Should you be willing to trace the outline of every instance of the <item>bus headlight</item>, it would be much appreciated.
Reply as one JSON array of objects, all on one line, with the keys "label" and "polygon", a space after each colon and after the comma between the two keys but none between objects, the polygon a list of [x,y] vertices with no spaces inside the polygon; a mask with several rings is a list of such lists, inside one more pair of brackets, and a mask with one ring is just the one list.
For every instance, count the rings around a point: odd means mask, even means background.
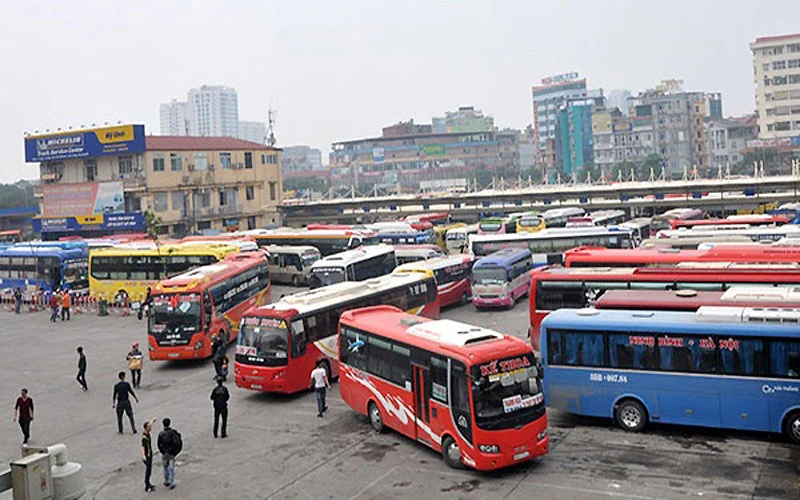
[{"label": "bus headlight", "polygon": [[546,438],[548,434],[547,430],[545,429],[539,433],[537,437],[537,441],[540,441]]},{"label": "bus headlight", "polygon": [[202,340],[198,340],[194,345],[194,350],[197,350],[201,349],[203,345],[203,341]]},{"label": "bus headlight", "polygon": [[500,452],[499,446],[495,445],[479,445],[479,449],[482,453],[491,454],[499,454]]}]

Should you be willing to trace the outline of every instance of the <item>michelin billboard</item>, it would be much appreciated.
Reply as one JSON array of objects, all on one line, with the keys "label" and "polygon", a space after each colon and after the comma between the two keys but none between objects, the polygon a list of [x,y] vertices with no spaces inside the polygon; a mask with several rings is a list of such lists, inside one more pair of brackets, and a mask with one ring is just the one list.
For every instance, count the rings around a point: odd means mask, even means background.
[{"label": "michelin billboard", "polygon": [[144,125],[122,125],[95,129],[64,132],[54,134],[31,136],[25,137],[25,156],[26,162],[36,162],[60,160],[74,158],[85,158],[112,155],[120,155],[140,153],[146,151]]}]

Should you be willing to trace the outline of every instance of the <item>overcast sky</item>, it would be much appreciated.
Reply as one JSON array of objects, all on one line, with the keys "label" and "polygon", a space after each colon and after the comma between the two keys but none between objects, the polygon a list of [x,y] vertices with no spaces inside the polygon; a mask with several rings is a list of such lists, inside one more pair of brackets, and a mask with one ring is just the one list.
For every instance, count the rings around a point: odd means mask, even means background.
[{"label": "overcast sky", "polygon": [[410,117],[419,123],[463,105],[472,105],[495,117],[497,126],[521,128],[532,121],[531,86],[545,76],[578,70],[591,88],[643,90],[667,78],[683,79],[687,90],[722,91],[724,115],[746,114],[754,110],[752,62],[748,44],[758,36],[800,32],[800,1],[770,1],[547,1],[327,1],[101,1],[2,1],[0,21],[0,181],[39,177],[37,164],[24,164],[23,132],[108,123],[144,123],[149,134],[159,134],[159,104],[174,98],[185,99],[187,89],[205,84],[228,84],[238,90],[240,120],[265,120],[269,105],[277,110],[276,136],[279,146],[309,144],[322,150],[325,163],[331,142],[379,135],[381,127]]}]

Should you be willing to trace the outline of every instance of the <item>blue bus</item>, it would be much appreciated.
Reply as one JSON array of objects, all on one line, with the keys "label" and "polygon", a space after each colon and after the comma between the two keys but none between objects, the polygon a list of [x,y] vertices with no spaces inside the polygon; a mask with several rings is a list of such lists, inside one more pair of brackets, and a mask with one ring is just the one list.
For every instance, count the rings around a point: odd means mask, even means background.
[{"label": "blue bus", "polygon": [[435,239],[431,232],[425,231],[399,232],[395,232],[379,232],[377,237],[380,243],[383,243],[392,245],[415,244],[435,244]]},{"label": "blue bus", "polygon": [[541,354],[545,370],[544,387],[547,406],[580,415],[611,418],[626,431],[640,431],[650,422],[783,433],[791,440],[800,443],[800,311],[796,309],[776,309],[704,306],[696,312],[667,312],[583,309],[560,309],[548,315],[542,323]]},{"label": "blue bus", "polygon": [[76,248],[65,249],[57,247],[41,246],[31,246],[20,244],[0,251],[0,288],[20,288],[24,290],[29,288],[42,289],[46,291],[57,289],[65,289],[79,290],[88,288],[88,253],[86,249]]},{"label": "blue bus", "polygon": [[472,304],[478,308],[490,306],[505,306],[509,308],[513,307],[517,299],[527,294],[530,288],[530,271],[532,267],[532,253],[526,249],[507,248],[478,259],[473,266],[472,273]]}]

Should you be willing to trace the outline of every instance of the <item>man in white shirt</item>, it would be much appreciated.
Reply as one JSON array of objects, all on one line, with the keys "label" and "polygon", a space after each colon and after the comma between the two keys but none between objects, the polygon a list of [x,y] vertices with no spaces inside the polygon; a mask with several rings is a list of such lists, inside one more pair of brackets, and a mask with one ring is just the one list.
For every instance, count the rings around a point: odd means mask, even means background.
[{"label": "man in white shirt", "polygon": [[326,388],[330,389],[330,386],[326,370],[324,367],[324,360],[317,360],[316,367],[311,373],[311,385],[314,389],[316,393],[318,412],[317,417],[322,417],[327,408],[325,401],[326,393]]}]

